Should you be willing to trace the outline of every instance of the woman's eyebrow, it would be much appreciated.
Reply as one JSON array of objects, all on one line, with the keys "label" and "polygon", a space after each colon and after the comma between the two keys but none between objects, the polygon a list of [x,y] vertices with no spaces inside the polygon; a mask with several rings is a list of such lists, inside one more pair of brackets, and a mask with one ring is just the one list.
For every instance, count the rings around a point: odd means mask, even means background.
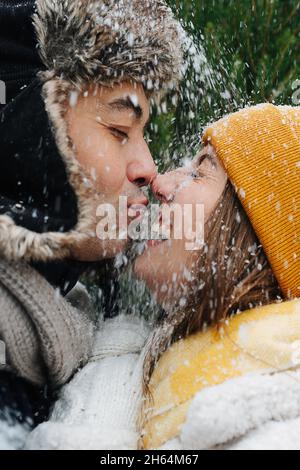
[{"label": "woman's eyebrow", "polygon": [[143,117],[143,111],[140,105],[135,105],[132,100],[128,95],[126,98],[121,98],[114,100],[107,105],[112,109],[116,109],[120,111],[129,111],[127,110],[133,111],[133,112],[135,116],[136,120],[141,120]]},{"label": "woman's eyebrow", "polygon": [[214,157],[208,153],[206,153],[204,154],[199,156],[197,162],[197,166],[201,166],[201,165],[207,158],[212,164],[216,165],[216,161]]},{"label": "woman's eyebrow", "polygon": [[209,157],[209,155],[205,153],[206,154],[201,155],[198,157],[197,158],[196,162],[198,167],[199,166]]}]

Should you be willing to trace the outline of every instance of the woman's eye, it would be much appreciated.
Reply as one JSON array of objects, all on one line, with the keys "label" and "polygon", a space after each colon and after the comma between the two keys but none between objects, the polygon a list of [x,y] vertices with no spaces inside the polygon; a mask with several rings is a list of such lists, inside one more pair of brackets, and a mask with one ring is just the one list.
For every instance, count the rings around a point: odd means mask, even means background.
[{"label": "woman's eye", "polygon": [[197,179],[205,177],[204,176],[204,174],[199,170],[195,170],[191,173],[191,177],[194,179]]},{"label": "woman's eye", "polygon": [[109,129],[113,136],[114,136],[120,140],[123,141],[127,141],[129,137],[128,138],[128,134],[118,129],[114,128],[111,128]]},{"label": "woman's eye", "polygon": [[194,169],[191,175],[193,179],[199,179],[204,177],[205,176],[203,172],[200,168],[201,168],[202,165],[207,158],[207,155],[205,154],[203,155],[202,155],[197,159],[195,163],[195,168],[197,169]]}]

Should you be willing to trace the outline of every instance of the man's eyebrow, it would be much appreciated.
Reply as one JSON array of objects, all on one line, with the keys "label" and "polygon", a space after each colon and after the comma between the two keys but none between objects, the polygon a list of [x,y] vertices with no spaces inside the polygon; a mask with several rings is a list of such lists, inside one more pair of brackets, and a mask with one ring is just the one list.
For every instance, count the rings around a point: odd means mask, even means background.
[{"label": "man's eyebrow", "polygon": [[143,111],[140,105],[135,105],[131,98],[128,96],[125,98],[120,98],[110,102],[108,106],[114,109],[123,110],[130,110],[134,112],[135,117],[137,120],[141,120],[143,116]]}]

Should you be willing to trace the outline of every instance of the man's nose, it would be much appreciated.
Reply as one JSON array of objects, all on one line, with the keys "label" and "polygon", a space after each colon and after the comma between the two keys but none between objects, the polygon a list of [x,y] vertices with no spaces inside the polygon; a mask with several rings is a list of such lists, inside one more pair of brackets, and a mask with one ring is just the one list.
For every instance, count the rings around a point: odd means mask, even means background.
[{"label": "man's nose", "polygon": [[162,175],[158,175],[155,179],[152,184],[152,190],[157,199],[161,201],[161,202],[168,203],[173,201],[175,192],[175,184],[171,175],[167,173],[167,174]]},{"label": "man's nose", "polygon": [[137,186],[142,187],[150,185],[157,175],[157,168],[154,162],[150,153],[145,155],[138,158],[127,167],[127,174],[129,181]]}]

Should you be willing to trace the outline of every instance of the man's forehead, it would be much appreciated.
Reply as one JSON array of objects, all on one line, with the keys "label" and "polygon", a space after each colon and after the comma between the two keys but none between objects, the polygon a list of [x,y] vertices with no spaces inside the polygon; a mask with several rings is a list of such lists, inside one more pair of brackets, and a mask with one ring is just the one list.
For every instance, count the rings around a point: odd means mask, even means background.
[{"label": "man's forehead", "polygon": [[143,89],[138,88],[136,89],[132,87],[132,89],[118,87],[116,90],[112,89],[110,91],[106,90],[103,94],[101,92],[97,94],[97,102],[96,104],[97,110],[104,109],[108,111],[115,112],[122,112],[126,113],[130,112],[136,120],[142,121],[143,120],[147,121],[149,119],[150,109],[150,104],[143,91]]}]

